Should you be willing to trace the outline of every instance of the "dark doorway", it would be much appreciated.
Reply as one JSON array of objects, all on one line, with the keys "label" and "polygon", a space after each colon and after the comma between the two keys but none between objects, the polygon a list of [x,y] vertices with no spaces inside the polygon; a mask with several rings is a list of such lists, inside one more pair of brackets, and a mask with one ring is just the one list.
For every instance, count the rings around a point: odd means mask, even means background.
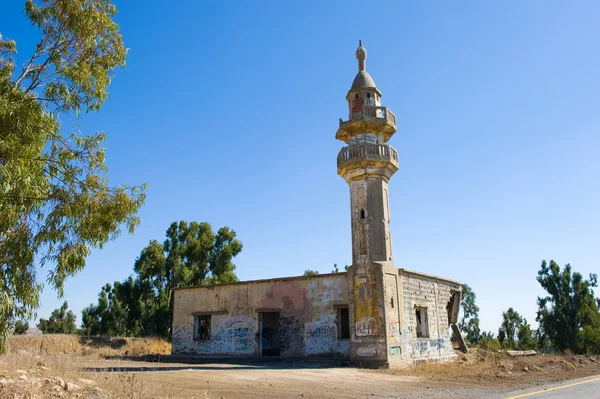
[{"label": "dark doorway", "polygon": [[280,356],[280,312],[259,312],[260,330],[260,348],[262,356]]}]

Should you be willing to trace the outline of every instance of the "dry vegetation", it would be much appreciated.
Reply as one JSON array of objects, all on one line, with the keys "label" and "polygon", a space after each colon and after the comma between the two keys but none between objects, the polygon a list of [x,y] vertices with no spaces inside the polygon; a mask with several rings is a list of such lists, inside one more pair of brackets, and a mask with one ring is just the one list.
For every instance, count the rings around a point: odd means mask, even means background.
[{"label": "dry vegetation", "polygon": [[170,354],[171,344],[161,339],[101,338],[89,338],[65,335],[41,335],[39,336],[14,336],[10,338],[7,354],[0,356],[0,397],[9,399],[58,398],[146,398],[151,397],[172,398],[177,391],[176,387],[165,384],[154,384],[150,381],[140,381],[133,373],[87,372],[85,367],[96,366],[105,362],[107,368],[119,360],[110,360],[124,356],[141,356],[151,354]]},{"label": "dry vegetation", "polygon": [[600,374],[600,357],[591,355],[581,356],[570,353],[559,355],[542,355],[522,357],[511,357],[505,352],[501,352],[474,348],[470,350],[468,354],[461,354],[456,362],[451,364],[445,363],[427,363],[404,369],[386,371],[394,375],[405,375],[423,377],[427,377],[438,382],[462,384],[469,383],[484,386],[500,385],[504,386],[517,385],[536,385],[593,375]]},{"label": "dry vegetation", "polygon": [[[8,354],[0,356],[0,398],[20,399],[47,398],[90,398],[94,399],[145,398],[251,398],[266,397],[297,398],[300,392],[306,398],[324,398],[323,386],[328,386],[328,397],[363,397],[368,394],[377,397],[389,397],[389,392],[412,392],[419,397],[483,397],[485,392],[499,392],[562,380],[600,374],[600,358],[596,356],[556,355],[541,355],[530,357],[510,357],[504,353],[474,349],[466,355],[460,355],[455,363],[423,364],[411,368],[381,371],[367,371],[347,368],[343,369],[302,368],[293,362],[282,363],[278,366],[264,368],[251,366],[245,367],[209,364],[199,365],[152,363],[140,361],[147,355],[165,355],[170,353],[170,343],[160,339],[96,338],[59,335],[19,336],[10,338]],[[417,394],[419,387],[426,389],[425,393]]]}]

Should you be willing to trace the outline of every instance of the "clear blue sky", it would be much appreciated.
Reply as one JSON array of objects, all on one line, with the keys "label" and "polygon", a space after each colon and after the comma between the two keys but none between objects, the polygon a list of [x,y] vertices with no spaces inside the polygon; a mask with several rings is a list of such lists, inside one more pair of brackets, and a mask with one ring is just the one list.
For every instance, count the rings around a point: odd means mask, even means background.
[{"label": "clear blue sky", "polygon": [[[390,143],[399,151],[401,167],[390,182],[393,249],[397,266],[470,283],[477,295],[483,329],[497,332],[503,310],[513,306],[533,323],[540,288],[535,279],[542,259],[553,259],[585,274],[599,271],[600,251],[600,23],[600,3],[593,1],[414,2],[282,1],[117,1],[118,18],[129,54],[126,69],[118,71],[110,89],[111,97],[99,114],[84,115],[78,122],[83,132],[106,131],[107,163],[113,184],[149,184],[147,202],[139,214],[142,222],[134,236],[124,235],[91,255],[85,270],[66,284],[66,298],[80,320],[80,309],[95,301],[102,285],[129,276],[138,253],[152,239],[162,240],[171,221],[209,221],[215,229],[224,225],[234,228],[245,247],[235,261],[241,280],[297,275],[310,268],[323,273],[352,262],[348,186],[336,173],[336,156],[343,143],[334,139],[339,117],[347,118],[345,96],[356,73],[355,48],[361,38],[369,54],[367,68],[383,95],[382,102],[398,116],[398,131]],[[22,14],[23,1],[3,2],[0,33],[16,40],[22,58],[31,52],[38,35]],[[39,316],[44,317],[61,304],[52,290],[44,290]]]}]

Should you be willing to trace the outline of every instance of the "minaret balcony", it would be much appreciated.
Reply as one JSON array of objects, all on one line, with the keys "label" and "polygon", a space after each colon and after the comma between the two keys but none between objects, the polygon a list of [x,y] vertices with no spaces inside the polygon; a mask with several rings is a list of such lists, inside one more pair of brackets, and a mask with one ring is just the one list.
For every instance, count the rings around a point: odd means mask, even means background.
[{"label": "minaret balcony", "polygon": [[384,141],[388,141],[396,131],[396,115],[385,106],[380,106],[363,104],[360,111],[353,114],[350,120],[346,121],[340,120],[339,127],[335,138],[348,143],[352,137],[360,134],[371,133],[381,135]]},{"label": "minaret balcony", "polygon": [[387,144],[366,143],[356,144],[341,149],[338,155],[337,162],[338,174],[342,176],[354,169],[384,169],[386,170],[385,174],[390,176],[397,171],[399,167],[398,154],[394,148]]}]

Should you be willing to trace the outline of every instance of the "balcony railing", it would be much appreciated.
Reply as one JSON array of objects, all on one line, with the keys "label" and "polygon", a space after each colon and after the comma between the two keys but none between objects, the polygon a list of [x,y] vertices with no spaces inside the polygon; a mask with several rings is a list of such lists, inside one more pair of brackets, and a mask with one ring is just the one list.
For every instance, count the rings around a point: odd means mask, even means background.
[{"label": "balcony railing", "polygon": [[[384,106],[379,106],[363,104],[362,108],[360,112],[353,115],[352,116],[351,120],[370,119],[382,119],[393,126],[395,129],[396,123],[396,118],[395,114]],[[340,126],[345,123],[348,121],[342,121],[340,118]]]},{"label": "balcony railing", "polygon": [[364,143],[362,144],[354,145],[342,148],[338,155],[337,162],[338,169],[339,168],[347,164],[362,160],[369,160],[376,161],[391,162],[397,165],[398,163],[398,155],[397,151],[387,144]]}]

